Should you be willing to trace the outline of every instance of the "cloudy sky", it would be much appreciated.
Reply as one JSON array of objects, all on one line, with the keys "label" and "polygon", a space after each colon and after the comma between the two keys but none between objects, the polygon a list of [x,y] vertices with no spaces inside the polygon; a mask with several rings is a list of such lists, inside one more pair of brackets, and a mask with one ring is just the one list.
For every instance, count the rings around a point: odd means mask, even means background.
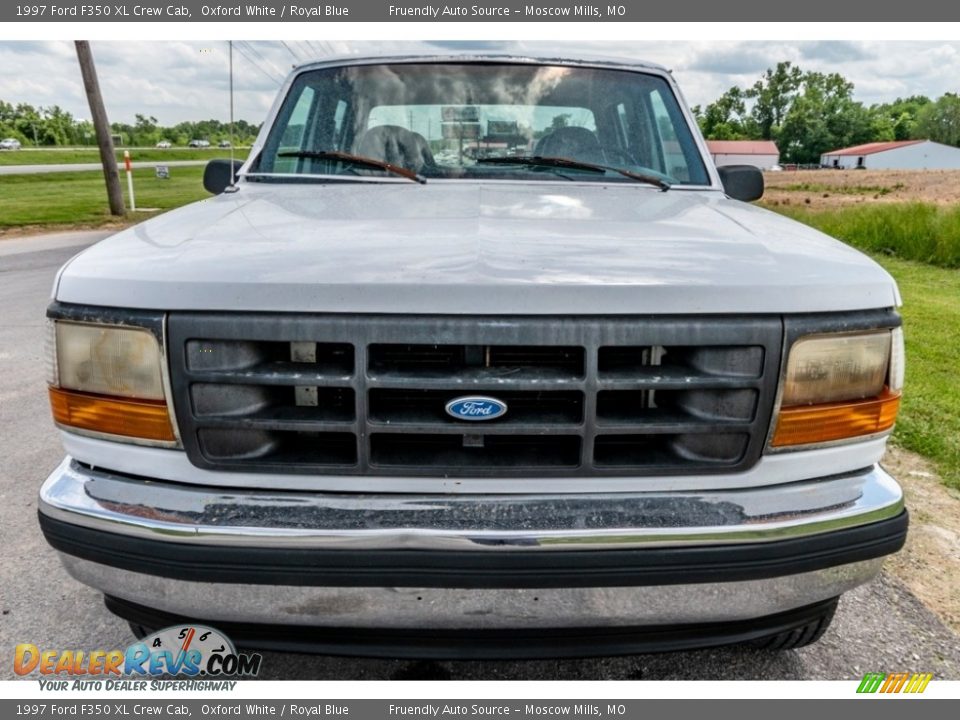
[{"label": "cloudy sky", "polygon": [[[807,70],[838,71],[856,84],[856,98],[868,104],[915,94],[933,96],[960,91],[960,42],[690,42],[641,42],[565,43],[561,52],[574,57],[582,52],[650,60],[672,68],[690,104],[707,104],[732,85],[748,86],[767,68],[782,60],[790,60]],[[97,42],[92,44],[110,120],[133,123],[135,112],[155,116],[164,126],[185,120],[228,117],[227,43],[221,40],[206,42]],[[391,42],[289,41],[241,43],[234,56],[236,117],[261,122],[284,75],[293,63],[333,54],[363,54],[492,50],[553,56],[560,50],[555,42],[449,42],[415,43]],[[57,104],[82,119],[89,116],[72,42],[4,42],[0,42],[0,100],[46,106]]]}]

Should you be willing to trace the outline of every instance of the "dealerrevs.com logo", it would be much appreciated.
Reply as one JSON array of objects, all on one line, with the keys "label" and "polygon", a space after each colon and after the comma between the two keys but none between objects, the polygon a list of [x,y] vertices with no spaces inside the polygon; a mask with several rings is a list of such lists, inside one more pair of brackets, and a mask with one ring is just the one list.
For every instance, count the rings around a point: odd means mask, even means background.
[{"label": "dealerrevs.com logo", "polygon": [[[190,678],[253,677],[259,674],[262,656],[255,653],[239,653],[230,639],[214,628],[193,624],[169,627],[154,633],[122,650],[67,650],[41,649],[35,644],[25,643],[15,646],[14,671],[19,676],[38,674],[47,678],[55,676],[88,681],[102,680],[107,684],[99,688],[88,682],[80,689],[145,689],[143,682],[133,686],[126,679],[141,677],[155,678],[172,676]],[[43,684],[51,689],[67,689],[69,682],[48,681]]]}]

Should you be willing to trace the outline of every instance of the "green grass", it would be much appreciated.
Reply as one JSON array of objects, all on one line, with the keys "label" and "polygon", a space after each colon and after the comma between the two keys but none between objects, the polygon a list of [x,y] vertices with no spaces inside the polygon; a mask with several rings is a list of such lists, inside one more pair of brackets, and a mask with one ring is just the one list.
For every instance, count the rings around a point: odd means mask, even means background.
[{"label": "green grass", "polygon": [[930,458],[936,463],[946,485],[960,488],[960,331],[960,272],[894,258],[875,256],[897,280],[904,302],[901,312],[903,317],[907,360],[904,398],[894,437],[901,446]]},{"label": "green grass", "polygon": [[960,207],[952,206],[946,207],[916,202],[912,203],[882,203],[825,210],[775,206],[768,208],[805,223],[870,253],[917,261],[947,268],[960,268]]},{"label": "green grass", "polygon": [[[18,151],[0,151],[0,166],[25,165],[83,163],[100,163],[99,151],[95,148],[75,148],[73,149],[52,149],[48,150],[26,149]],[[133,162],[142,161],[181,160],[207,160],[218,157],[229,157],[230,148],[191,148],[176,147],[167,149],[146,148],[130,150]],[[239,148],[234,149],[237,157],[245,158],[248,148]],[[116,151],[117,162],[123,162],[123,149]]]},{"label": "green grass", "polygon": [[[27,226],[94,226],[117,220],[108,213],[105,187],[102,172],[80,172],[0,176],[0,229]],[[137,206],[143,208],[171,209],[209,196],[202,186],[203,167],[170,167],[170,180],[156,179],[154,169],[148,168],[134,171],[135,191]],[[125,177],[121,174],[125,202],[129,202]],[[128,219],[144,219],[148,214],[128,215]]]}]

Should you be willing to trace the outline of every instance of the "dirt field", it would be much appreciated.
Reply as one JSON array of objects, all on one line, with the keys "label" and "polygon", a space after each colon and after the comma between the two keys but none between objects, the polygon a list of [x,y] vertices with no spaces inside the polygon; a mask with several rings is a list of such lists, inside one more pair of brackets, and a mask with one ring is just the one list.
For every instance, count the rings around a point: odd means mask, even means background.
[{"label": "dirt field", "polygon": [[886,561],[885,568],[897,577],[929,608],[948,626],[960,633],[960,520],[960,493],[945,487],[930,464],[921,456],[890,446],[883,461],[884,468],[899,480],[905,491],[906,503],[911,514],[909,531],[905,549]]},{"label": "dirt field", "polygon": [[918,201],[942,204],[960,203],[960,170],[929,171],[833,170],[808,170],[802,171],[768,172],[764,174],[766,187],[762,204],[772,206],[784,205],[809,206],[813,209],[827,209],[861,203]]}]

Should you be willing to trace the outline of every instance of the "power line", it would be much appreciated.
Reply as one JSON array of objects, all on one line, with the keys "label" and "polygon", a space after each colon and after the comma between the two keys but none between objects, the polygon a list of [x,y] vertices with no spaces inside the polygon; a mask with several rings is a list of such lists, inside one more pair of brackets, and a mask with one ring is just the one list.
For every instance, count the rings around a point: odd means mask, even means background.
[{"label": "power line", "polygon": [[265,76],[272,81],[279,84],[279,82],[274,75],[259,64],[238,42],[234,46],[235,50],[249,63],[258,70]]},{"label": "power line", "polygon": [[306,41],[297,41],[298,48],[303,54],[306,59],[305,61],[309,61],[314,59],[316,54],[312,46]]},{"label": "power line", "polygon": [[294,60],[298,65],[301,61],[300,57],[295,53],[285,41],[280,41],[283,46],[290,54]]},{"label": "power line", "polygon": [[274,72],[276,72],[281,78],[285,77],[286,73],[275,66],[272,61],[263,55],[251,42],[243,41],[244,44],[268,67]]},{"label": "power line", "polygon": [[325,55],[329,55],[330,54],[328,49],[324,47],[324,43],[318,40],[315,46],[313,41],[307,41],[311,48],[315,57],[321,58]]},{"label": "power line", "polygon": [[272,76],[278,83],[282,83],[286,75],[286,72],[277,68],[272,62],[261,53],[248,41],[241,41],[250,56],[252,61],[256,62]]},{"label": "power line", "polygon": [[282,84],[282,80],[277,78],[273,73],[261,65],[248,51],[240,41],[234,43],[234,47],[239,54],[263,74],[272,81],[278,84]]}]

